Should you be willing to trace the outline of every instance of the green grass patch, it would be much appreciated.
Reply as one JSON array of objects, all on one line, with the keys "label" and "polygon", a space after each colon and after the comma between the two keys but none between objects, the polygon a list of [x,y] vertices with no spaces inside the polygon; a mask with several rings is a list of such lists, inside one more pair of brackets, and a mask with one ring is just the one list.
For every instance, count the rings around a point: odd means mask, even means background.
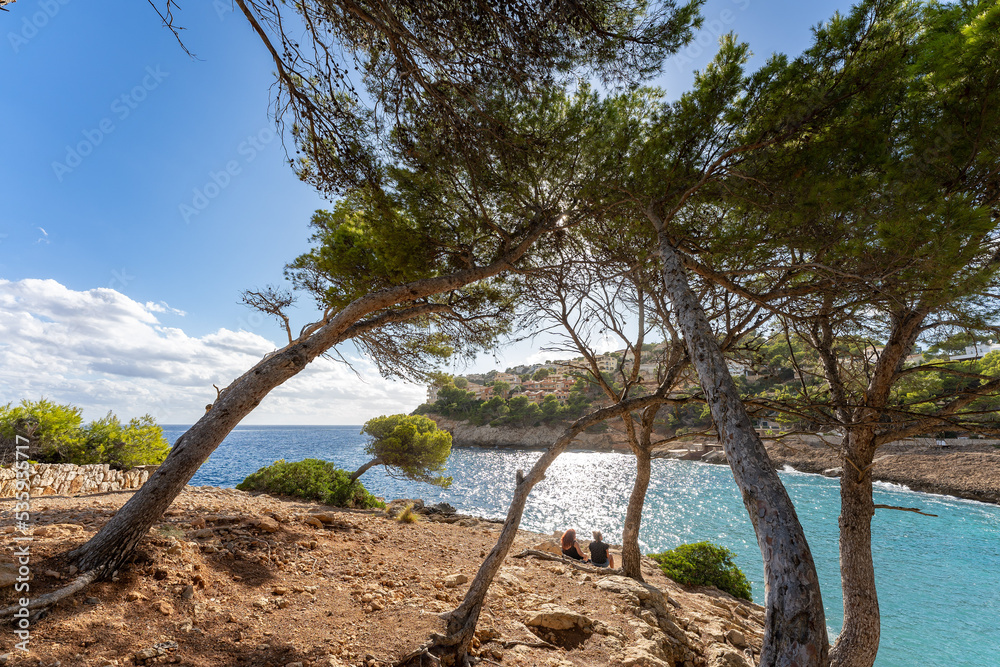
[{"label": "green grass patch", "polygon": [[692,585],[714,586],[738,598],[751,600],[751,586],[745,575],[734,562],[735,554],[726,548],[706,542],[680,545],[674,549],[657,554],[649,554],[658,564],[666,576],[681,584]]},{"label": "green grass patch", "polygon": [[399,512],[395,518],[396,522],[403,524],[412,524],[420,522],[421,519],[419,514],[415,512],[412,504],[409,504]]},{"label": "green grass patch", "polygon": [[332,463],[316,459],[307,459],[297,462],[287,462],[282,459],[253,473],[236,486],[238,490],[255,491],[319,501],[332,506],[358,508],[384,508],[385,504],[367,491],[360,481],[350,482],[350,473],[337,467]]}]

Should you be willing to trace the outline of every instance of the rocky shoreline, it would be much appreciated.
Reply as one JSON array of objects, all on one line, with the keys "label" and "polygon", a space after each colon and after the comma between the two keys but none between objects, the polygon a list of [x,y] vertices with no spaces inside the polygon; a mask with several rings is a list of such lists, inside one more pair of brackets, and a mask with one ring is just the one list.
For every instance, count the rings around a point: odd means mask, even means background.
[{"label": "rocky shoreline", "polygon": [[[874,480],[902,485],[914,491],[933,493],[1000,505],[1000,446],[979,441],[947,441],[943,447],[925,439],[889,443],[880,448],[875,458],[872,472]],[[838,476],[842,473],[838,454],[817,437],[786,444],[779,441],[770,441],[766,443],[771,458],[778,467],[790,466],[797,471],[822,474],[826,476]]]},{"label": "rocky shoreline", "polygon": [[[873,476],[874,480],[903,485],[915,491],[939,494],[1000,505],[1000,445],[995,441],[967,440],[947,440],[942,447],[932,439],[921,438],[890,443],[881,447],[875,461]],[[560,426],[519,428],[478,426],[434,415],[427,415],[437,422],[439,427],[453,433],[453,446],[510,449],[545,449],[562,433]],[[765,445],[775,466],[781,468],[788,466],[797,471],[835,477],[841,473],[835,438],[810,436],[796,436],[777,440],[765,440]],[[658,449],[653,456],[725,464],[726,457],[716,442],[708,441],[681,446],[674,444]],[[611,427],[607,432],[598,434],[583,433],[573,441],[570,448],[602,452],[630,453],[625,435]]]}]

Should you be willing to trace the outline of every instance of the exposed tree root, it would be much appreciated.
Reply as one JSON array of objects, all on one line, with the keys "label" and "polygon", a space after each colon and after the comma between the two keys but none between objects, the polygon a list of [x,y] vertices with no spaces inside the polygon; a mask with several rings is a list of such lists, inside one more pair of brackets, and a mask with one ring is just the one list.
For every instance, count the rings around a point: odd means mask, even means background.
[{"label": "exposed tree root", "polygon": [[49,607],[83,589],[95,580],[99,576],[99,571],[95,569],[83,573],[65,587],[41,596],[30,601],[26,608],[16,604],[0,610],[0,618],[9,618],[22,609],[34,610]]},{"label": "exposed tree root", "polygon": [[542,641],[541,640],[534,642],[528,642],[520,640],[509,640],[501,643],[501,646],[505,649],[509,649],[519,645],[531,648],[544,648],[554,650],[558,650],[558,647],[548,642]]}]

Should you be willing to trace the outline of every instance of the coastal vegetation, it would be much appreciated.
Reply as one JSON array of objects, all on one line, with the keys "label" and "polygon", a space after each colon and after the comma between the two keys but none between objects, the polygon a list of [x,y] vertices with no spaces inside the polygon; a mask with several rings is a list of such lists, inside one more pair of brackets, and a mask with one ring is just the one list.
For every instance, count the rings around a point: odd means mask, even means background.
[{"label": "coastal vegetation", "polygon": [[[445,413],[495,425],[562,421],[566,428],[526,474],[519,474],[505,524],[445,630],[412,659],[465,664],[487,590],[513,543],[529,492],[579,432],[622,418],[638,463],[626,529],[626,572],[639,579],[635,545],[657,413],[664,406],[705,405],[761,547],[767,595],[761,665],[871,667],[878,649],[879,621],[871,547],[871,466],[877,446],[891,438],[950,427],[975,428],[975,413],[1000,387],[993,358],[972,371],[937,362],[907,368],[906,359],[919,341],[963,331],[978,337],[996,329],[992,297],[998,272],[997,181],[999,87],[998,43],[1000,8],[986,1],[952,4],[866,0],[814,30],[812,45],[796,59],[776,54],[755,72],[746,71],[750,46],[725,35],[715,58],[676,101],[639,84],[694,35],[700,4],[593,1],[557,4],[545,14],[528,2],[498,13],[489,2],[399,3],[333,12],[325,1],[290,4],[236,1],[274,60],[278,75],[276,108],[303,157],[292,164],[302,179],[340,201],[312,217],[312,248],[286,267],[291,286],[313,299],[320,314],[295,335],[287,313],[295,297],[276,286],[245,293],[245,302],[280,321],[289,341],[221,391],[212,407],[177,443],[157,473],[93,539],[72,554],[83,583],[113,574],[225,436],[272,390],[348,339],[389,377],[425,380],[441,359],[474,355],[546,318],[560,324],[590,373],[565,404],[547,397],[537,405],[521,395],[477,401],[457,382],[438,393]],[[829,644],[818,576],[795,509],[755,430],[752,415],[761,409],[844,431],[840,552],[846,623],[833,648]],[[415,416],[372,420],[372,465],[393,461],[407,475],[422,477],[441,471],[446,442]],[[747,383],[733,379],[728,358],[752,343],[754,329],[769,346],[785,340],[794,375],[749,397]],[[283,462],[258,480],[312,494],[351,487],[352,477],[314,461],[292,471]],[[589,327],[617,333],[630,317],[639,320],[631,363],[602,370],[585,339]],[[640,352],[656,328],[669,354],[653,381],[640,376]],[[414,465],[400,455],[413,445],[429,454]],[[361,93],[347,74],[352,64],[364,71]],[[282,31],[304,18],[306,38]],[[605,97],[580,81],[600,76]]]},{"label": "coastal vegetation", "polygon": [[380,465],[384,466],[388,474],[447,488],[453,480],[438,473],[444,472],[451,449],[451,434],[438,428],[434,421],[426,417],[414,415],[410,416],[398,414],[390,416],[383,416],[369,420],[363,427],[361,433],[371,437],[365,449],[367,454],[374,457],[349,476],[352,482],[373,466]]},{"label": "coastal vegetation", "polygon": [[751,600],[751,586],[745,575],[734,562],[735,554],[726,548],[707,542],[701,542],[690,544],[683,544],[673,549],[648,555],[657,562],[664,574],[675,581],[687,585],[713,586],[738,598]]},{"label": "coastal vegetation", "polygon": [[253,473],[237,485],[237,489],[320,501],[329,505],[364,509],[375,508],[384,508],[385,504],[369,493],[361,483],[351,478],[350,473],[337,467],[332,463],[316,459],[306,459],[296,462],[287,462],[282,459]]},{"label": "coastal vegetation", "polygon": [[111,411],[104,417],[85,425],[82,418],[82,410],[69,404],[59,404],[42,398],[36,401],[25,399],[15,406],[10,403],[0,406],[0,463],[14,463],[16,444],[29,443],[29,450],[21,457],[44,463],[66,463],[78,465],[107,464],[116,469],[128,470],[137,466],[161,464],[170,449],[161,429],[150,415],[134,418],[124,425]]}]

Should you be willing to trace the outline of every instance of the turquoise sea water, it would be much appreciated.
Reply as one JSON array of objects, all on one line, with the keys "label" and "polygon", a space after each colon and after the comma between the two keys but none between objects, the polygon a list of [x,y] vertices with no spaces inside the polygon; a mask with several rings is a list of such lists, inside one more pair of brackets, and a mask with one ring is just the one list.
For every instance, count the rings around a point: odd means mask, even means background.
[{"label": "turquoise sea water", "polygon": [[[879,510],[873,524],[874,547],[883,624],[877,667],[1000,667],[1000,506],[913,492],[894,485],[877,485],[876,503],[917,508],[940,516],[932,518],[906,512]],[[761,559],[754,535],[728,468],[692,462],[653,460],[653,476],[644,511],[641,541],[645,552],[666,550],[682,543],[709,540],[731,549],[753,585],[754,600],[761,603],[763,592]],[[543,532],[574,527],[585,532],[601,529],[608,541],[619,542],[634,466],[633,457],[611,453],[569,452],[557,458],[543,482],[533,490],[521,528]],[[247,427],[237,427],[196,475],[191,484],[233,487],[251,472],[278,459],[323,458],[350,471],[366,461],[359,427]],[[430,503],[446,500],[464,513],[503,518],[513,490],[516,469],[529,469],[540,452],[457,448],[452,451],[448,473],[455,478],[450,490],[390,478],[381,468],[372,469],[361,479],[369,490],[388,499],[419,497]],[[842,624],[837,545],[838,487],[836,480],[788,471],[781,475],[805,528],[819,572],[832,641]],[[184,427],[164,427],[171,443],[183,432]]]}]

